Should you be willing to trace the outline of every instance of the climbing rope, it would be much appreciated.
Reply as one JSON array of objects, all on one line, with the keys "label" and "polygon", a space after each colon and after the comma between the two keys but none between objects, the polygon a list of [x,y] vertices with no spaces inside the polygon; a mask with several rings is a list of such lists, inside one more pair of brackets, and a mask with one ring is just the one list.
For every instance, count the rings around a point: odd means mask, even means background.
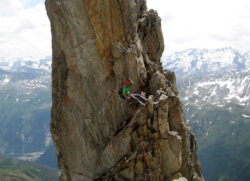
[{"label": "climbing rope", "polygon": [[[126,6],[126,44],[127,58],[127,62],[128,60],[127,65],[128,76],[130,79],[129,66],[129,59],[128,44],[128,5],[127,0],[125,0],[126,4],[125,8]],[[131,111],[132,109],[132,111],[134,115],[134,110],[132,108],[130,104],[130,101],[128,101]],[[132,87],[131,90],[132,92]]]},{"label": "climbing rope", "polygon": [[[152,177],[149,163],[146,152],[144,144],[144,137],[142,134],[142,144],[144,155],[144,169],[145,181],[146,181],[146,164],[147,164],[149,169],[150,179],[152,181]],[[137,120],[137,116],[135,121],[137,126],[138,126]],[[139,114],[142,110],[142,108],[140,108],[140,111],[136,114]]]},{"label": "climbing rope", "polygon": [[129,41],[128,43],[128,5],[127,0],[125,0],[126,4],[126,39],[127,43],[126,44],[127,52],[128,62],[127,67],[128,73],[128,77],[130,77],[129,68],[129,58],[128,45]]},{"label": "climbing rope", "polygon": [[149,170],[150,176],[150,180],[152,181],[152,177],[150,167],[146,153],[144,145],[144,142],[142,142],[142,144],[144,152],[144,166],[145,172],[144,170],[145,176],[145,181],[146,181],[146,164],[145,159],[147,162],[147,163]]}]

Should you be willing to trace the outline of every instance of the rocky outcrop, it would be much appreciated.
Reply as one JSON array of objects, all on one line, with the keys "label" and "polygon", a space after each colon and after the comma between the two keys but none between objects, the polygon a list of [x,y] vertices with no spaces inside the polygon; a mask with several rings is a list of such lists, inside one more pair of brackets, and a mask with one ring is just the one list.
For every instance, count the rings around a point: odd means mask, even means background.
[{"label": "rocky outcrop", "polygon": [[[161,20],[156,11],[152,10],[147,11],[146,0],[72,0],[68,1],[58,0],[46,0],[47,13],[51,23],[53,56],[52,67],[52,97],[53,101],[51,113],[51,132],[55,145],[59,168],[63,170],[59,180],[80,180],[84,181],[101,180],[145,180],[145,171],[147,179],[165,181],[177,179],[197,181],[203,179],[197,154],[197,147],[194,135],[185,121],[183,113],[183,106],[179,98],[175,83],[175,76],[173,72],[163,70],[160,60],[164,47],[161,25]],[[149,103],[148,108],[138,109],[132,107],[124,101],[119,100],[117,92],[129,76],[134,81],[133,92],[142,93],[148,97]],[[128,42],[128,50],[126,46]]]}]

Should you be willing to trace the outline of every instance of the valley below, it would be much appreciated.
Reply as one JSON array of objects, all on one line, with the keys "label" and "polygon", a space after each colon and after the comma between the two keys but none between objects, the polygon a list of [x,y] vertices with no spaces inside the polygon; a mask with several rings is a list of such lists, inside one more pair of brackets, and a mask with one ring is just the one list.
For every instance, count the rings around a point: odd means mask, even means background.
[{"label": "valley below", "polygon": [[[250,135],[249,130],[250,130],[249,91],[249,74],[245,74],[246,76],[241,75],[247,72],[244,69],[243,72],[229,72],[228,74],[218,75],[212,75],[195,79],[189,79],[178,82],[178,89],[185,108],[185,116],[186,120],[192,128],[197,139],[198,145],[198,152],[202,167],[204,176],[208,180],[244,180],[250,176],[249,168],[250,166],[250,143],[247,141]],[[223,78],[231,80],[230,81],[222,80]]]},{"label": "valley below", "polygon": [[50,120],[51,98],[51,57],[42,57],[44,58],[37,59],[33,58],[7,59],[2,58],[0,61],[0,106],[1,113],[0,118],[0,151],[6,155],[6,156],[22,160],[34,161],[41,156],[52,143],[51,135],[49,126]]}]

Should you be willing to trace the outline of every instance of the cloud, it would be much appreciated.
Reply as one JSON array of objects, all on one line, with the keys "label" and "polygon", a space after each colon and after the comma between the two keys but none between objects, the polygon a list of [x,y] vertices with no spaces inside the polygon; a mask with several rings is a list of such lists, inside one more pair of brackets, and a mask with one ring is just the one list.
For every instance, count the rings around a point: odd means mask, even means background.
[{"label": "cloud", "polygon": [[0,5],[1,9],[0,7],[1,10],[10,9],[22,8],[23,6],[23,2],[20,0],[0,0]]},{"label": "cloud", "polygon": [[[162,27],[165,45],[165,50],[164,54],[170,54],[176,51],[182,51],[191,48],[204,48],[209,49],[214,48],[231,47],[243,51],[249,51],[250,37],[250,0],[202,0],[176,0],[172,1],[162,0],[147,0],[148,8],[157,10],[159,15],[162,19]],[[44,4],[44,0],[0,0],[0,57],[42,56],[51,54],[51,41],[50,24],[46,12]]]},{"label": "cloud", "polygon": [[22,8],[23,6],[23,2],[20,0],[0,0],[0,14],[3,15],[7,16],[8,15],[13,15],[13,12],[14,14],[17,10]]},{"label": "cloud", "polygon": [[50,24],[46,12],[44,4],[40,3],[35,6],[28,8],[23,8],[26,2],[18,0],[10,0],[10,3],[4,3],[6,9],[10,9],[13,8],[11,14],[2,13],[2,0],[0,0],[0,13],[1,11],[0,20],[0,35],[0,57],[16,57],[39,56],[44,56],[51,55],[51,41]]},{"label": "cloud", "polygon": [[191,48],[204,48],[209,49],[227,47],[231,47],[243,51],[249,51],[250,37],[250,1],[248,0],[206,0],[201,1],[199,0],[177,0],[173,1],[159,0],[147,0],[148,8],[152,8],[157,10],[159,15],[162,19],[162,28],[164,37],[165,47],[164,55],[170,54],[176,51],[182,51]]},{"label": "cloud", "polygon": [[162,17],[161,15],[162,23],[167,23],[174,19],[175,18],[171,15],[173,14],[167,13],[165,13]]}]

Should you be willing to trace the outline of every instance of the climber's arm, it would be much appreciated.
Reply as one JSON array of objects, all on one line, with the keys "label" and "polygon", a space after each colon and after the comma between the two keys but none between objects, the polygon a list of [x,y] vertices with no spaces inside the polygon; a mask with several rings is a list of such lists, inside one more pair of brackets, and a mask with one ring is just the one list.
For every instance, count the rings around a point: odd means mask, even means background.
[{"label": "climber's arm", "polygon": [[131,98],[127,96],[126,95],[126,94],[123,94],[124,97],[129,100]]},{"label": "climber's arm", "polygon": [[128,77],[129,80],[132,84],[133,86],[134,82],[129,78]]}]

